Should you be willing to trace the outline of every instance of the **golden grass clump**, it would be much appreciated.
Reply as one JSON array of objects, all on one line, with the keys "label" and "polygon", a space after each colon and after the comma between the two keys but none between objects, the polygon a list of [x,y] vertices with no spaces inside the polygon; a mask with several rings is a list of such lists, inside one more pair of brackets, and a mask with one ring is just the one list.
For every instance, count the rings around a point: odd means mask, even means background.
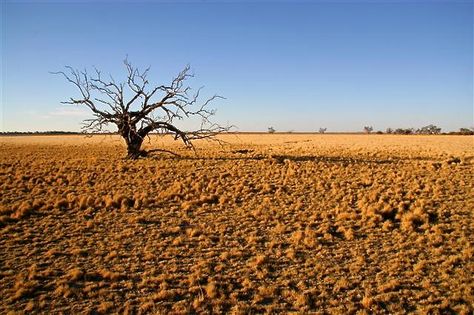
[{"label": "golden grass clump", "polygon": [[77,268],[73,268],[67,272],[66,277],[69,281],[76,281],[80,279],[84,276],[84,272],[81,269]]},{"label": "golden grass clump", "polygon": [[118,272],[114,272],[110,270],[106,269],[101,269],[97,272],[103,280],[116,281],[122,278],[122,275]]},{"label": "golden grass clump", "polygon": [[30,202],[24,201],[18,206],[17,210],[13,213],[12,213],[10,217],[13,219],[20,219],[27,216],[33,212],[34,210],[33,206]]},{"label": "golden grass clump", "polygon": [[257,303],[261,303],[266,301],[268,302],[272,300],[277,294],[277,291],[275,287],[270,285],[263,285],[258,288],[257,292],[254,297],[254,302]]},{"label": "golden grass clump", "polygon": [[218,288],[216,282],[212,281],[206,285],[205,290],[207,296],[212,299],[217,297],[219,293],[218,290]]},{"label": "golden grass clump", "polygon": [[17,301],[24,298],[31,297],[34,292],[39,288],[39,281],[35,280],[29,280],[20,275],[15,282],[14,285],[12,292],[11,299],[13,301]]},{"label": "golden grass clump", "polygon": [[105,314],[109,313],[112,308],[113,308],[114,304],[113,302],[107,302],[103,301],[105,302],[101,302],[97,309],[97,312],[100,314]]},{"label": "golden grass clump", "polygon": [[414,212],[409,212],[403,215],[401,221],[401,226],[402,230],[409,231],[415,231],[420,228],[424,225],[428,223],[428,215],[418,208],[413,211]]},{"label": "golden grass clump", "polygon": [[69,207],[69,203],[67,199],[63,198],[59,198],[61,199],[57,199],[54,204],[54,208],[61,210],[65,210]]},{"label": "golden grass clump", "polygon": [[268,262],[268,257],[265,255],[263,254],[259,254],[253,258],[249,264],[251,266],[256,268],[261,267]]},{"label": "golden grass clump", "polygon": [[89,207],[93,207],[95,204],[95,199],[91,196],[84,195],[84,196],[79,197],[79,201],[78,204],[81,209],[85,209]]}]

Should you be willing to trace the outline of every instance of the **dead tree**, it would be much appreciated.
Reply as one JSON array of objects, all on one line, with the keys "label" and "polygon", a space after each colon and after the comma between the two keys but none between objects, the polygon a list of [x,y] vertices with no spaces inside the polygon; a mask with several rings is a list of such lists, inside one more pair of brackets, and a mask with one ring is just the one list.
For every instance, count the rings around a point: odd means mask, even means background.
[{"label": "dead tree", "polygon": [[373,127],[371,126],[364,126],[364,127],[363,129],[366,134],[370,134],[373,130]]},{"label": "dead tree", "polygon": [[[105,80],[100,71],[95,68],[93,74],[89,74],[86,70],[80,71],[66,65],[67,71],[53,72],[62,76],[79,90],[80,94],[78,98],[71,98],[63,103],[84,106],[91,110],[93,117],[84,121],[82,130],[87,133],[102,133],[109,124],[117,126],[117,133],[124,139],[127,146],[127,157],[133,160],[148,153],[142,149],[143,140],[152,132],[173,135],[175,140],[181,139],[186,147],[193,149],[193,140],[202,139],[211,139],[216,140],[215,135],[228,131],[230,127],[224,127],[210,121],[211,117],[215,115],[215,110],[207,107],[212,101],[224,98],[216,94],[203,102],[199,102],[200,87],[193,95],[191,87],[185,84],[188,79],[194,76],[190,71],[189,64],[167,85],[150,87],[147,77],[150,67],[142,72],[125,58],[124,63],[127,71],[127,76],[125,82],[117,83],[111,76]],[[192,131],[185,131],[176,126],[175,121],[193,117],[202,120],[199,129]]]}]

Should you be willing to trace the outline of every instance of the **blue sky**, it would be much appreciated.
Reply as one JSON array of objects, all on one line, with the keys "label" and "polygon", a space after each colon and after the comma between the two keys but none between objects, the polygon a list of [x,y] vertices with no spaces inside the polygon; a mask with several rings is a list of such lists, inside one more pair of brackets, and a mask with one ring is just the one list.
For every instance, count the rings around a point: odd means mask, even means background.
[{"label": "blue sky", "polygon": [[187,64],[191,65],[197,77],[190,84],[196,88],[204,84],[207,95],[220,94],[227,98],[214,104],[217,109],[216,122],[236,125],[240,131],[265,131],[270,125],[279,131],[314,131],[324,126],[330,131],[360,131],[364,125],[372,125],[375,130],[384,130],[388,127],[419,127],[432,123],[449,130],[473,126],[473,1],[434,1],[258,1],[254,3],[247,1],[181,1],[176,2],[46,1],[38,3],[23,1],[2,1],[2,66],[0,131],[50,130],[79,130],[81,120],[88,117],[88,111],[59,104],[71,96],[77,96],[77,91],[65,81],[48,72],[62,70],[65,65],[81,68],[95,66],[119,80],[125,74],[122,61],[127,54],[132,63],[142,68],[151,65],[150,82],[166,83]]}]

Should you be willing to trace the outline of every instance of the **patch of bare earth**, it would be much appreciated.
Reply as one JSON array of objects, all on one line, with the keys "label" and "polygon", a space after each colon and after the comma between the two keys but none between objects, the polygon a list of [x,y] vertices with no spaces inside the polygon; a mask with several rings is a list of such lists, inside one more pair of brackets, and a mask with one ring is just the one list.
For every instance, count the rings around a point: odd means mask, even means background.
[{"label": "patch of bare earth", "polygon": [[198,157],[168,140],[154,137],[149,145],[177,151],[183,156],[157,155],[137,161],[123,160],[124,150],[117,138],[49,137],[0,138],[0,295],[0,312],[75,313],[202,313],[320,312],[345,314],[364,313],[452,313],[469,314],[474,311],[474,226],[473,213],[474,153],[472,137],[439,136],[283,135],[234,135],[225,137],[229,144],[224,147],[203,143],[198,148]]}]

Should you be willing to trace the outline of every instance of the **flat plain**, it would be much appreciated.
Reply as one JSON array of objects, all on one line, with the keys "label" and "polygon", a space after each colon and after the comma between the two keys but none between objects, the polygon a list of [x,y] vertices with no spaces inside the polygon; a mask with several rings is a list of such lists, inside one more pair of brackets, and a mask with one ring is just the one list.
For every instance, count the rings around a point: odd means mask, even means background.
[{"label": "flat plain", "polygon": [[0,137],[0,313],[111,313],[138,314],[229,313],[236,314],[265,313],[370,314],[374,313],[469,314],[474,313],[474,138],[470,136],[411,136],[377,135],[242,134],[221,136],[227,143],[222,146],[206,142],[197,143],[195,154],[170,139],[152,136],[145,146],[175,151],[180,157],[159,152],[138,161],[124,160],[125,146],[116,136],[40,136]]}]

